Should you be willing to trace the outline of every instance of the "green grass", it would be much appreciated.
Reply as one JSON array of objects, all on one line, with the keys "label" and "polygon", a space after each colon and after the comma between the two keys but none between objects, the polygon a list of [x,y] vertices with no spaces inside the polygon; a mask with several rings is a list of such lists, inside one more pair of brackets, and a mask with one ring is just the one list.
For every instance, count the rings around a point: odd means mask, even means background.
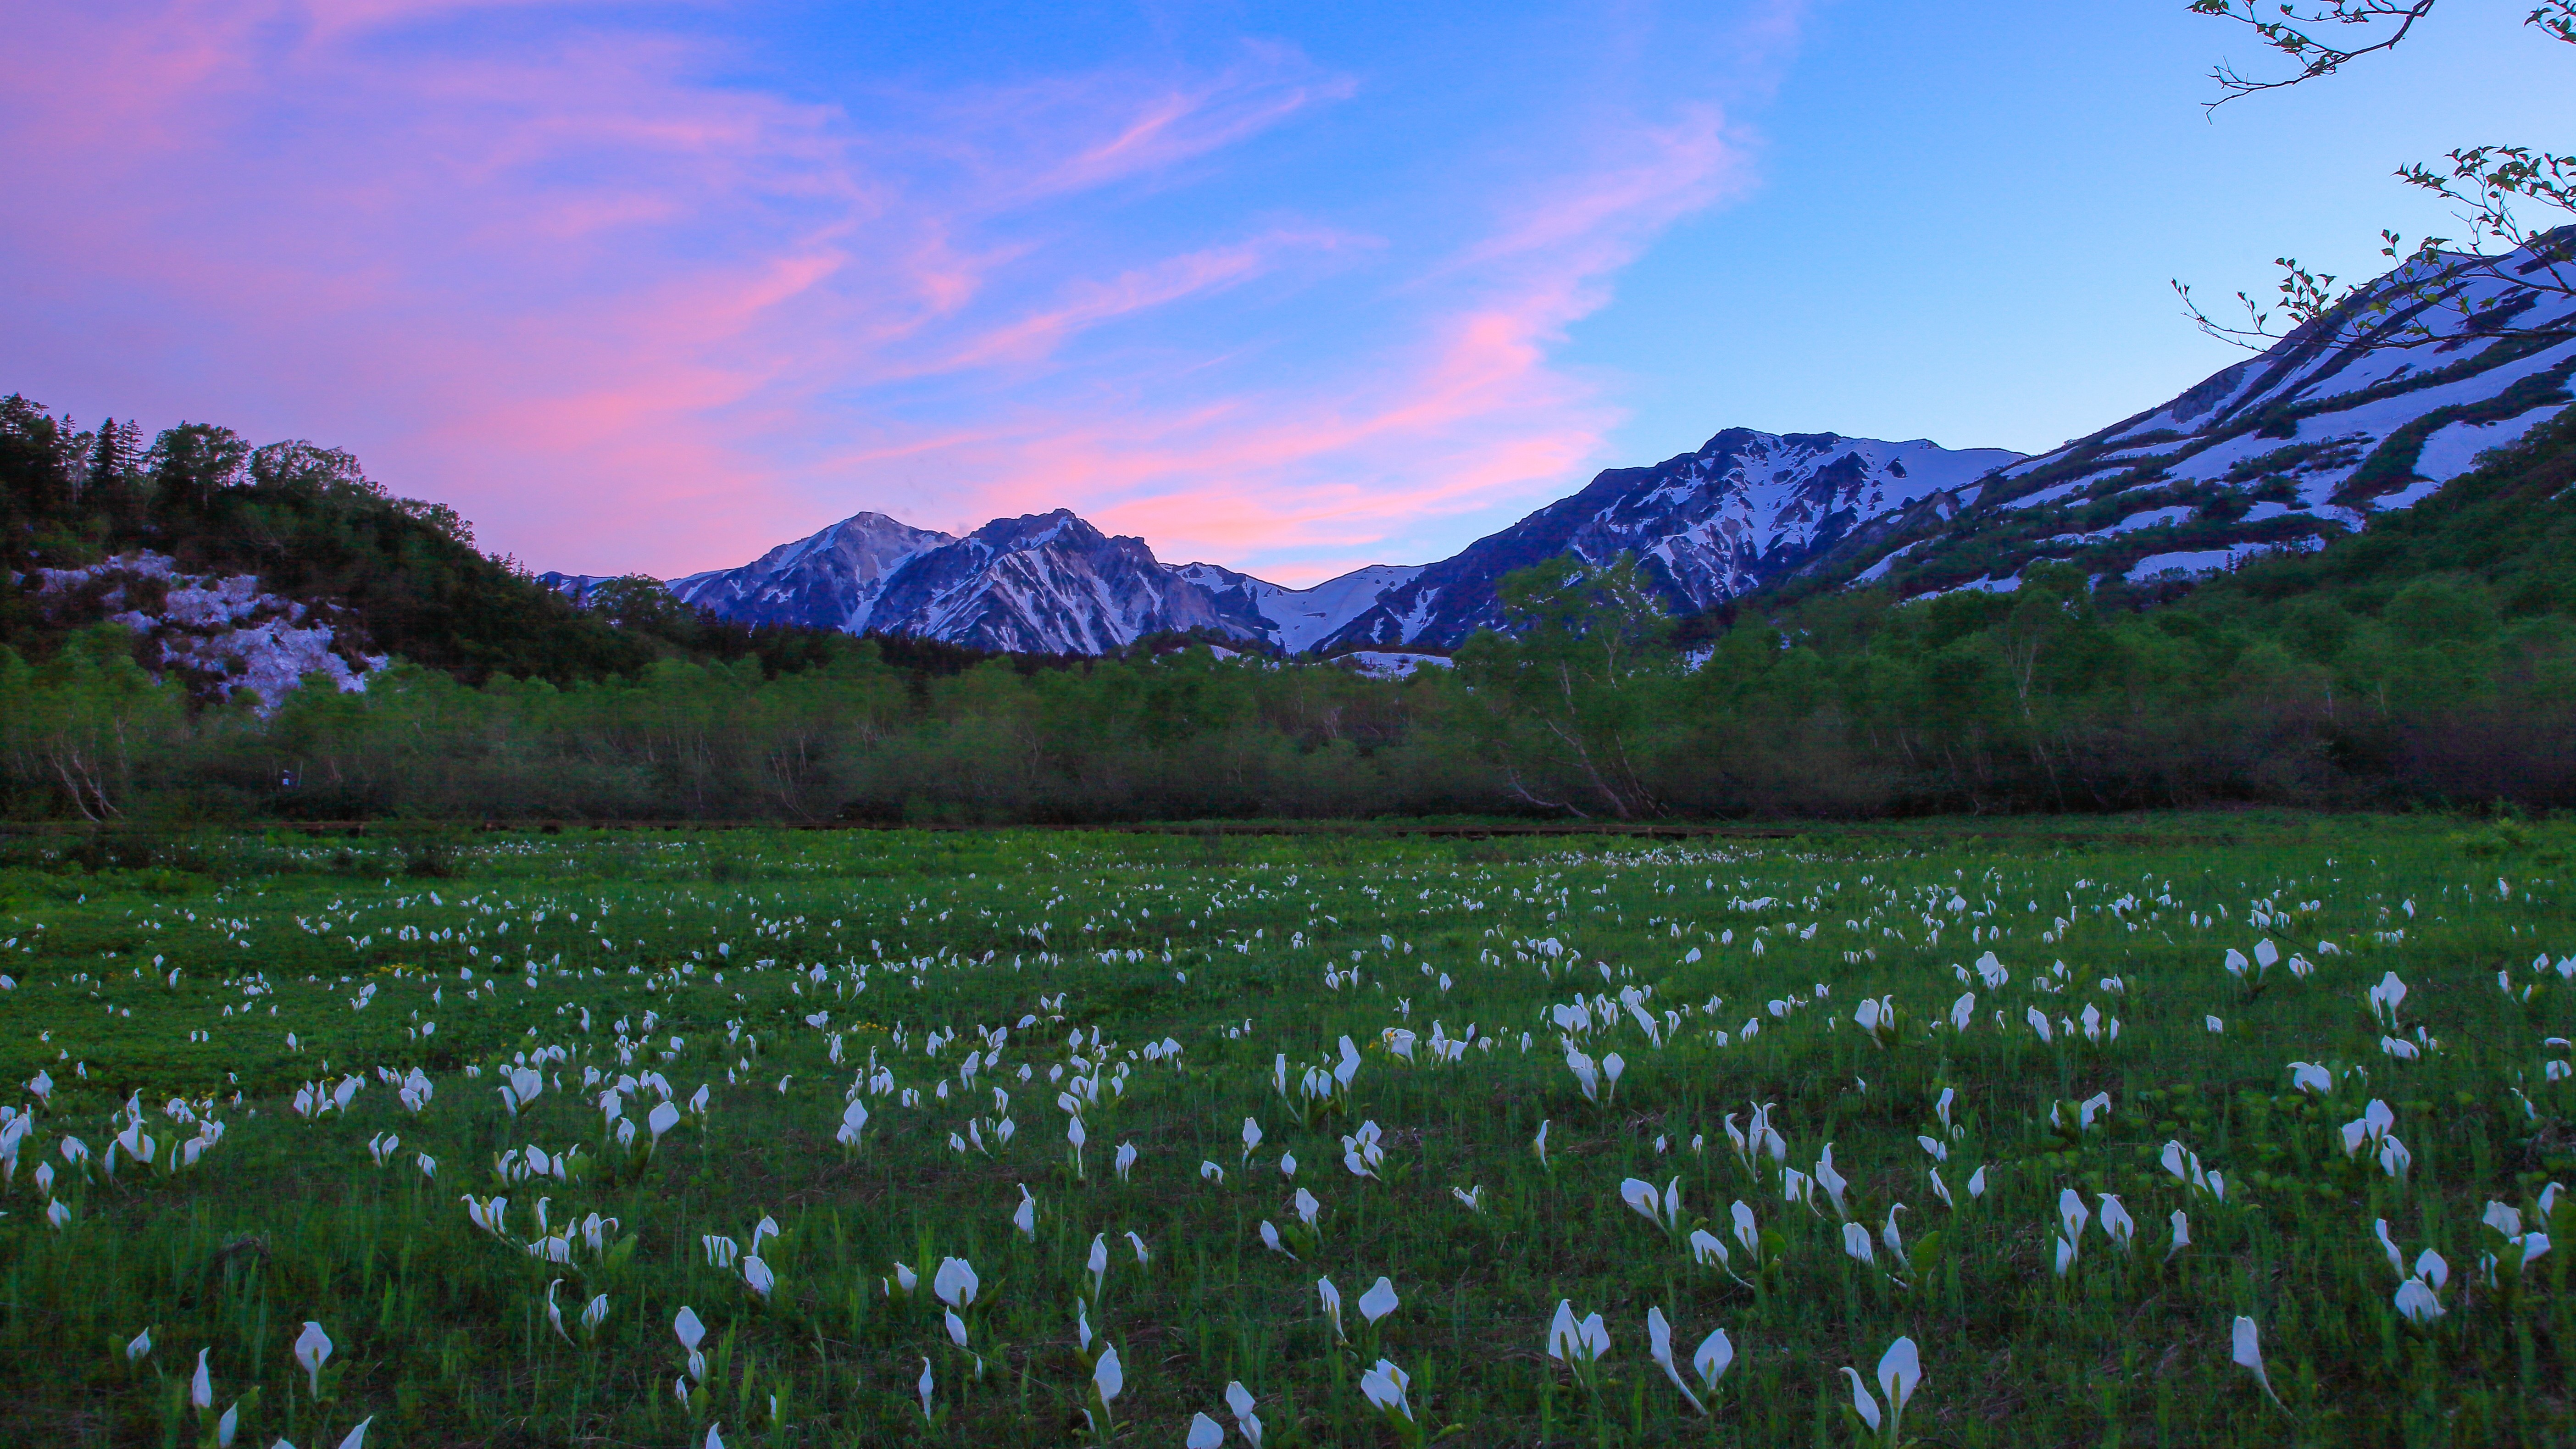
[{"label": "green grass", "polygon": [[[24,843],[0,877],[0,1081],[35,1114],[0,1209],[0,1363],[12,1444],[195,1445],[212,1429],[186,1392],[206,1348],[217,1412],[251,1391],[237,1443],[332,1444],[370,1415],[369,1446],[564,1444],[764,1445],[1181,1443],[1195,1411],[1228,1425],[1226,1383],[1248,1388],[1273,1446],[1400,1443],[1357,1386],[1381,1355],[1405,1369],[1421,1436],[1468,1444],[1846,1444],[1858,1438],[1843,1377],[1910,1335],[1925,1365],[1906,1437],[1954,1446],[2574,1443],[2565,1246],[2486,1285],[2489,1200],[2533,1214],[2545,1182],[2576,1183],[2570,1083],[2544,1079],[2576,1028],[2576,985],[2531,963],[2576,953],[2560,829],[2235,814],[2004,831],[1947,823],[1744,841],[1213,839],[1044,832],[481,835],[443,853],[284,833],[199,840],[186,863],[79,874]],[[1803,1173],[1828,1144],[1873,1240],[1893,1203],[1918,1266],[1900,1281],[1852,1260],[1822,1191],[1812,1212],[1735,1157],[1723,1123],[1763,1101]],[[710,1107],[637,1163],[608,1134],[585,1069],[710,1086]],[[594,1212],[616,1219],[608,1252],[550,1266],[468,1222],[465,1195],[507,1195],[512,1238]],[[1738,1354],[1703,1420],[1647,1359],[1647,1309],[1669,1315],[1680,1357],[1721,1326]],[[136,1092],[159,1158],[197,1129],[164,1115],[174,1097],[226,1127],[190,1172],[98,1163]],[[1729,1240],[1734,1274],[1703,1266],[1619,1197],[1626,1177],[1678,1180],[1683,1212]],[[1118,1349],[1126,1384],[1102,1427],[1074,1330],[1094,1234],[1111,1250],[1090,1326]],[[2400,1320],[2377,1217],[2410,1259],[2429,1246],[2449,1261],[2445,1317],[2421,1328]],[[2088,1226],[2071,1272],[2052,1270],[2059,1198],[2117,1193],[2140,1229],[2130,1253]],[[1583,997],[1597,1017],[1580,1048],[1627,1063],[1611,1101],[1583,1098],[1549,1011]],[[1545,1356],[1557,1302],[1604,1315],[1612,1347],[1588,1385]],[[2337,1129],[2379,1098],[2414,1161],[2403,1179],[2345,1159]],[[1127,1070],[1123,1095],[1104,1083],[1077,1181],[1051,1076]],[[2439,1043],[2415,1063],[2387,1057],[2362,992],[2392,970],[2409,986],[2401,1018]],[[767,1300],[707,1260],[702,1234],[748,1241],[764,1213],[779,1223]],[[1346,1034],[1364,1058],[1346,1094],[1301,1116],[1271,1074],[1333,1064]],[[929,1285],[949,1254],[981,1276],[966,1352],[951,1345]],[[921,1105],[874,1093],[860,1150],[833,1141],[847,1093],[873,1056]],[[2025,1012],[2072,1020],[2089,1004],[2121,1021],[2117,1042],[2038,1041]],[[580,1147],[571,1182],[501,1182],[502,1152]],[[513,1061],[558,1046],[545,1091],[513,1118],[496,1090]],[[706,1323],[704,1376],[683,1404],[673,1316],[686,1304]],[[2156,1163],[2170,1139],[2225,1176],[2225,1202],[2191,1192]],[[2237,1315],[2257,1321],[2277,1409],[2229,1355]],[[1945,1209],[1917,1140],[1954,1091]],[[296,1088],[363,1076],[346,1116],[297,1117]],[[1266,1250],[1257,1224],[1293,1225],[1296,1187],[1322,1201],[1321,1235]],[[2251,995],[2220,964],[2268,935],[2286,958]],[[291,1347],[306,1319],[335,1342],[316,1402]],[[1376,1179],[1347,1171],[1340,1139],[1372,1120],[1385,1134]],[[1729,1232],[1736,1199],[1754,1210],[1777,1258],[1757,1271]],[[2291,1060],[2360,1069],[2322,1102],[2292,1090]],[[378,1073],[418,1068],[436,1093],[416,1115]],[[1864,996],[1898,1008],[1886,1046],[1854,1024]],[[1433,1022],[1477,1040],[1455,1064],[1428,1061]],[[1401,1306],[1364,1328],[1357,1300],[1383,1274]],[[2012,975],[2000,990],[1955,976],[1990,949]],[[1319,1274],[1343,1291],[1348,1345],[1318,1309]],[[2099,1092],[2111,1103],[2090,1131],[2050,1117]],[[1010,1036],[966,1087],[958,1068],[994,1027]],[[880,1287],[901,1260],[923,1279],[910,1303]],[[1012,1227],[1022,1183],[1038,1202],[1033,1240]],[[573,1320],[602,1292],[611,1306],[594,1341]],[[2167,1259],[2168,1214],[2181,1208],[2193,1243]],[[40,1159],[71,1222],[48,1227]],[[1633,986],[1663,1045],[1614,1000]],[[1420,1037],[1410,1067],[1387,1049],[1395,1027]],[[992,1153],[950,1149],[973,1117]],[[547,1326],[554,1280],[572,1343]],[[930,1360],[934,1420],[915,1395]]]}]

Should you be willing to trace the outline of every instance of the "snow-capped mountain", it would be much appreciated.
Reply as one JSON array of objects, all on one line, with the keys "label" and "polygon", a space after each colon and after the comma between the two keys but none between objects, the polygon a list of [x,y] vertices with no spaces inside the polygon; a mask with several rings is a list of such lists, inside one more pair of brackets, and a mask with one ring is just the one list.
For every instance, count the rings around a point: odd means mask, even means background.
[{"label": "snow-capped mountain", "polygon": [[1938,504],[1986,472],[2023,456],[2001,449],[1948,450],[1925,440],[1894,443],[1824,434],[1776,435],[1737,427],[1718,433],[1699,450],[1647,468],[1605,469],[1585,488],[1416,573],[1323,640],[1328,645],[1453,647],[1479,629],[1501,623],[1494,585],[1502,574],[1564,553],[1600,563],[1633,552],[1675,612],[1700,610],[1768,583],[1832,547],[1864,522],[1916,504]]},{"label": "snow-capped mountain", "polygon": [[[1606,470],[1587,488],[1434,565],[1371,565],[1299,591],[1210,563],[1160,564],[1142,539],[1106,536],[1068,511],[995,521],[961,540],[865,512],[743,566],[671,580],[674,595],[735,620],[918,635],[995,650],[1100,654],[1155,632],[1201,629],[1289,653],[1382,646],[1445,650],[1498,619],[1493,585],[1502,573],[1565,551],[1598,561],[1636,552],[1677,611],[1703,608],[1778,577],[1846,536],[1856,524],[1928,499],[1943,498],[2017,453],[1813,435],[1775,435],[1733,428],[1695,452],[1654,467]],[[547,573],[545,582],[577,595],[598,579]]]},{"label": "snow-capped mountain", "polygon": [[1422,572],[1423,566],[1369,565],[1303,590],[1292,589],[1215,565],[1195,563],[1175,567],[1176,575],[1213,593],[1221,611],[1231,618],[1256,620],[1260,638],[1290,654],[1306,652]]},{"label": "snow-capped mountain", "polygon": [[[738,567],[688,575],[666,583],[676,598],[742,622],[917,635],[996,651],[1103,654],[1155,632],[1199,630],[1290,652],[1304,650],[1420,570],[1372,565],[1306,590],[1294,590],[1212,564],[1165,565],[1139,537],[1107,536],[1066,509],[1051,513],[996,520],[964,538],[908,526],[879,513],[862,513]],[[547,572],[538,579],[579,599],[608,577]]]},{"label": "snow-capped mountain", "polygon": [[669,581],[667,587],[681,601],[710,609],[721,616],[757,623],[788,623],[860,633],[868,628],[881,595],[905,565],[926,552],[957,541],[947,533],[914,528],[878,513],[864,511],[805,538],[773,549],[753,562],[736,568],[703,572]]},{"label": "snow-capped mountain", "polygon": [[1255,620],[1223,614],[1215,596],[1158,562],[1141,538],[1104,535],[1067,509],[995,521],[965,537],[913,556],[888,579],[869,623],[884,632],[918,635],[991,650],[1103,654],[1155,632],[1210,628],[1247,640],[1261,637]]},{"label": "snow-capped mountain", "polygon": [[[1938,510],[1921,504],[1882,519],[1805,568],[1820,579],[1889,584],[1906,596],[1963,588],[2011,590],[2031,562],[2065,560],[2092,576],[2145,584],[2223,569],[2258,552],[2311,547],[2367,526],[2373,515],[2414,505],[2469,469],[2483,451],[2511,444],[2569,405],[2576,364],[2576,265],[2549,262],[2526,250],[2500,262],[2463,256],[2407,264],[2337,310],[2161,405],[2042,455],[1999,469]],[[2554,245],[2576,244],[2576,230],[2566,230]]]},{"label": "snow-capped mountain", "polygon": [[[734,619],[919,635],[996,650],[1098,654],[1159,631],[1199,630],[1290,653],[1395,648],[1439,652],[1500,621],[1495,585],[1502,574],[1562,553],[1598,562],[1634,553],[1674,612],[1697,611],[1783,581],[1892,585],[1905,596],[1956,588],[2011,589],[2028,563],[2047,558],[2139,582],[2215,569],[2262,550],[2308,546],[2420,499],[2568,405],[2576,358],[2576,297],[2523,281],[2545,265],[2526,252],[2504,262],[2461,257],[2409,264],[2339,311],[2162,405],[2034,459],[2007,451],[1728,428],[1698,450],[1650,467],[1604,470],[1586,487],[1433,565],[1367,567],[1300,591],[1209,563],[1161,564],[1141,538],[1106,536],[1068,511],[997,520],[961,539],[865,512],[741,566],[671,581],[674,595]],[[597,579],[549,574],[542,579],[577,595]],[[2576,244],[2574,229],[2541,246]]]}]

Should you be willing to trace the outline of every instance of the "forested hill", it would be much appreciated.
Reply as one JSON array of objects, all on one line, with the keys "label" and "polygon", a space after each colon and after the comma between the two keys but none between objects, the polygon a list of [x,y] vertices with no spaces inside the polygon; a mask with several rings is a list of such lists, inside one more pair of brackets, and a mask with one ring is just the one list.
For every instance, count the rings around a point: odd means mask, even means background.
[{"label": "forested hill", "polygon": [[[707,633],[740,652],[687,646],[691,630],[720,631],[644,580],[585,615],[474,548],[452,516],[387,498],[342,457],[298,444],[250,451],[217,430],[172,430],[147,450],[107,426],[82,434],[15,402],[7,416],[10,636],[0,653],[0,815],[114,820],[364,816],[1041,821],[1474,813],[1631,818],[2100,810],[2244,801],[2317,806],[2576,804],[2576,415],[2564,412],[2408,508],[2310,551],[2257,556],[2216,577],[2115,583],[2069,562],[2033,562],[2005,589],[1960,588],[1904,600],[1896,583],[1749,598],[1676,628],[1643,568],[1558,557],[1496,581],[1506,633],[1472,637],[1447,668],[1396,678],[1200,649],[1028,666],[922,640]],[[283,677],[246,681],[206,650],[264,640]],[[244,682],[259,685],[265,708],[212,707]]]},{"label": "forested hill", "polygon": [[475,683],[499,675],[562,681],[630,674],[659,658],[760,658],[767,669],[802,667],[850,644],[812,631],[729,624],[676,604],[657,589],[638,590],[619,608],[580,610],[512,565],[476,549],[470,526],[445,505],[391,496],[347,452],[298,441],[256,447],[224,426],[182,423],[145,443],[136,424],[108,419],[88,429],[14,394],[0,401],[0,643],[28,658],[47,658],[72,631],[110,617],[134,630],[140,663],[220,697],[228,683],[275,696],[311,672],[354,682],[395,657]]}]

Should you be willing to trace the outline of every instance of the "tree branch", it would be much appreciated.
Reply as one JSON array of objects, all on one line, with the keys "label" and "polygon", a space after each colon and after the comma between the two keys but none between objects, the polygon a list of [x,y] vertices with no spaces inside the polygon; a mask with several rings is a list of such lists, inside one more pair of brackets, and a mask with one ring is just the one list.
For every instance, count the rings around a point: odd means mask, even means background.
[{"label": "tree branch", "polygon": [[[2437,0],[2332,0],[2303,9],[2291,4],[2280,4],[2275,18],[2265,19],[2255,0],[2193,0],[2189,8],[2196,14],[2235,21],[2252,29],[2266,46],[2300,63],[2299,73],[2282,79],[2256,80],[2222,61],[2211,73],[2223,93],[2204,107],[2210,111],[2240,96],[2293,86],[2331,74],[2358,59],[2396,47],[2431,10]],[[2395,20],[2394,30],[2368,43],[2345,46],[2331,44],[2313,32],[2328,26],[2368,27]],[[2552,0],[2562,8],[2575,0]]]}]

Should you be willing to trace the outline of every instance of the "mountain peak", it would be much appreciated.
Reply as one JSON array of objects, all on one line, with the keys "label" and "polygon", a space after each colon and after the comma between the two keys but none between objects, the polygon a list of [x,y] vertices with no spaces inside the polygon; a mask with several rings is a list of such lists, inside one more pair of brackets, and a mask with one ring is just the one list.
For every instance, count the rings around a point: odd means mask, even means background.
[{"label": "mountain peak", "polygon": [[[996,552],[1024,550],[1062,544],[1079,548],[1095,547],[1107,541],[1100,531],[1066,507],[1039,514],[1026,514],[1013,518],[997,518],[968,535],[968,541],[984,545]],[[1142,548],[1142,539],[1130,540]]]},{"label": "mountain peak", "polygon": [[2023,455],[2002,449],[1949,450],[1923,440],[1897,444],[1830,433],[1774,434],[1737,426],[1719,431],[1699,450],[1647,468],[1604,469],[1583,489],[1417,573],[1321,642],[1333,646],[1453,647],[1477,630],[1502,623],[1495,587],[1501,574],[1564,553],[1598,564],[1632,553],[1671,610],[1695,612],[1778,579],[1834,546],[1867,522],[1969,483]]},{"label": "mountain peak", "polygon": [[730,618],[860,632],[870,627],[878,597],[903,565],[927,550],[956,542],[946,533],[915,528],[878,512],[862,511],[800,540],[781,545],[739,568],[708,571],[669,581],[668,587],[677,598]]}]

